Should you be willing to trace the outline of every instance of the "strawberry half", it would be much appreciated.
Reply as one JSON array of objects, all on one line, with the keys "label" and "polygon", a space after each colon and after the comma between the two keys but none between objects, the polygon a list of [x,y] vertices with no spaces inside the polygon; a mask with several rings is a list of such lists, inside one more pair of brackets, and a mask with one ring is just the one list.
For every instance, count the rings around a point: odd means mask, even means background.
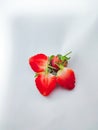
[{"label": "strawberry half", "polygon": [[66,68],[66,67],[62,69],[57,72],[57,83],[61,86],[65,88],[70,90],[74,88],[75,86],[75,75],[73,70],[69,68]]},{"label": "strawberry half", "polygon": [[29,58],[29,63],[32,69],[36,72],[40,72],[45,71],[45,70],[47,67],[48,61],[48,57],[44,54],[38,54],[36,55],[35,55]]},{"label": "strawberry half", "polygon": [[39,74],[38,75],[35,80],[36,85],[40,93],[44,96],[48,96],[56,86],[56,76],[53,75],[49,73],[43,72],[42,72]]}]

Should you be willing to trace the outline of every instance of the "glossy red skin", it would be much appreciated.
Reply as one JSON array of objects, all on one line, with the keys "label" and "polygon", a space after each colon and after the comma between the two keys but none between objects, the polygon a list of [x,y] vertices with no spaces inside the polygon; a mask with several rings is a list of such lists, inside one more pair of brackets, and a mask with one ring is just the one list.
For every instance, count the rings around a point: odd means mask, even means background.
[{"label": "glossy red skin", "polygon": [[36,55],[35,55],[29,58],[29,63],[31,67],[33,70],[33,71],[38,72],[46,71],[44,70],[46,69],[48,62],[48,57],[46,55],[42,54],[38,54]]},{"label": "glossy red skin", "polygon": [[57,76],[57,83],[61,86],[69,90],[73,89],[75,86],[75,75],[73,70],[69,68],[63,68],[63,70],[58,71]]},{"label": "glossy red skin", "polygon": [[58,71],[59,69],[59,67],[55,64],[57,63],[61,62],[60,61],[58,56],[54,56],[52,60],[51,61],[51,65],[57,69]]},{"label": "glossy red skin", "polygon": [[56,77],[54,75],[50,74],[45,74],[44,72],[40,74],[36,77],[35,82],[38,89],[40,93],[44,96],[48,96],[53,90],[56,86]]}]

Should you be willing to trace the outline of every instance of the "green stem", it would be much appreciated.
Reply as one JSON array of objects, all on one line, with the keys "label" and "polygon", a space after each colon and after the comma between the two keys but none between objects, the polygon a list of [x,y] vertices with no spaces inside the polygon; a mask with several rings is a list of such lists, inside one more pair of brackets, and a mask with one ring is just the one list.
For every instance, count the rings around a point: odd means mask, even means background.
[{"label": "green stem", "polygon": [[70,55],[69,54],[73,52],[71,51],[69,52],[64,56]]},{"label": "green stem", "polygon": [[64,66],[60,64],[59,66],[56,62],[55,64],[61,69],[65,68],[64,67]]},{"label": "green stem", "polygon": [[57,70],[55,69],[57,68],[50,66],[52,65],[48,65],[49,68]]}]

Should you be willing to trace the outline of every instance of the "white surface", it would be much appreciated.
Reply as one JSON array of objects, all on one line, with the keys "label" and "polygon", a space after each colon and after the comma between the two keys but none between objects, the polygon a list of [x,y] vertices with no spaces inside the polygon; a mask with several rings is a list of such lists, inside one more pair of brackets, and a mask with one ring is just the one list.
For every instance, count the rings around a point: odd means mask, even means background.
[{"label": "white surface", "polygon": [[[58,1],[36,1],[36,2],[28,0],[13,1],[9,0],[1,0],[0,3],[0,130],[98,130],[98,18],[97,9],[98,5],[97,1],[86,0],[84,1],[80,0]],[[48,55],[60,53],[64,54],[68,51],[72,51],[71,58],[69,66],[73,68],[76,74],[76,88],[72,91],[68,91],[64,90],[60,87],[55,89],[49,97],[45,97],[41,96],[35,86],[34,79],[34,74],[30,68],[28,64],[28,58],[32,55],[42,52]]]}]

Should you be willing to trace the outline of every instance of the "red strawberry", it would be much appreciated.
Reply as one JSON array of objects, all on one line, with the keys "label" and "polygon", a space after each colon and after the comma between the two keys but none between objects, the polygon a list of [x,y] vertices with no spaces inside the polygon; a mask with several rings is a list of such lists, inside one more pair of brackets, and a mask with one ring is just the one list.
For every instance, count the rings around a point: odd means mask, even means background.
[{"label": "red strawberry", "polygon": [[30,56],[29,63],[32,69],[36,72],[40,72],[45,71],[45,70],[47,67],[48,61],[48,57],[46,55],[42,54],[39,54],[35,55],[31,57]]},{"label": "red strawberry", "polygon": [[72,52],[70,52],[68,53],[67,54],[63,56],[60,54],[59,54],[56,56],[52,55],[51,57],[50,55],[50,62],[52,66],[56,68],[56,70],[59,70],[61,68],[59,66],[61,65],[65,67],[67,66],[68,62],[68,60],[71,58],[66,56],[68,55]]},{"label": "red strawberry", "polygon": [[57,69],[58,71],[59,67],[57,65],[60,61],[60,60],[58,56],[53,56],[53,57],[51,61],[51,65]]},{"label": "red strawberry", "polygon": [[41,94],[45,96],[48,96],[56,86],[56,77],[53,75],[49,73],[43,72],[42,72],[39,74],[38,75],[35,80],[36,84],[37,87]]},{"label": "red strawberry", "polygon": [[73,70],[69,68],[66,68],[66,67],[62,69],[57,72],[57,83],[61,86],[65,88],[70,90],[74,88],[75,86],[75,75]]}]

